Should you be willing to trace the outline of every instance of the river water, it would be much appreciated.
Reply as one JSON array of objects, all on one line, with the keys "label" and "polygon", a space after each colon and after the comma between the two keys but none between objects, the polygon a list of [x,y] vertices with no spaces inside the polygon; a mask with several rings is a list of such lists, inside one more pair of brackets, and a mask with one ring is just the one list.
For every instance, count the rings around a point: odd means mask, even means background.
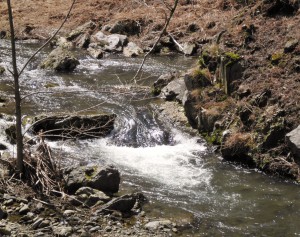
[{"label": "river water", "polygon": [[[114,164],[122,173],[121,194],[124,190],[143,191],[149,199],[151,204],[145,207],[150,216],[167,218],[187,224],[182,236],[300,236],[300,187],[291,183],[266,176],[254,170],[248,170],[228,164],[212,152],[202,140],[158,120],[151,105],[163,102],[158,98],[151,98],[149,87],[158,76],[169,71],[187,69],[196,59],[173,56],[153,57],[148,60],[138,87],[132,85],[132,78],[140,63],[142,58],[130,59],[115,55],[110,55],[98,61],[86,56],[80,56],[80,66],[72,73],[63,74],[40,70],[37,65],[48,52],[43,52],[27,69],[21,80],[23,94],[32,94],[25,99],[23,106],[24,113],[28,115],[43,113],[96,113],[103,112],[116,113],[118,117],[112,134],[106,138],[80,141],[51,142],[52,149],[58,149],[69,163],[90,165],[95,164]],[[31,41],[18,44],[18,60],[21,66],[38,45]],[[2,95],[8,97],[12,95],[11,80],[8,73],[0,77],[0,89]],[[9,43],[2,40],[0,46],[0,65],[9,66]],[[13,113],[12,107],[0,108],[0,112]],[[39,91],[47,92],[39,95]]]}]

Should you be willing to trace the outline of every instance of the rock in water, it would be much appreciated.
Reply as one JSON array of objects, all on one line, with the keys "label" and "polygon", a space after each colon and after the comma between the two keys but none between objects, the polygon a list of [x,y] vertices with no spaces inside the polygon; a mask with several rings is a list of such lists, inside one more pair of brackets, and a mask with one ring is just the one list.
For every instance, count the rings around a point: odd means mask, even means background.
[{"label": "rock in water", "polygon": [[65,175],[66,185],[66,189],[71,193],[75,193],[79,188],[84,187],[89,187],[108,193],[114,193],[118,192],[119,188],[120,180],[120,173],[115,167],[111,166],[107,166],[105,167],[77,167],[68,171]]},{"label": "rock in water", "polygon": [[38,134],[43,131],[43,137],[54,140],[57,139],[71,139],[78,138],[82,139],[91,138],[102,137],[110,133],[114,127],[114,123],[116,116],[115,114],[99,114],[101,115],[85,116],[47,116],[40,116],[35,118],[33,122],[32,129],[33,134]]},{"label": "rock in water", "polygon": [[54,49],[49,55],[46,60],[43,61],[40,66],[44,69],[50,69],[61,72],[68,72],[72,71],[80,64],[78,60],[73,54],[72,52],[60,47]]}]

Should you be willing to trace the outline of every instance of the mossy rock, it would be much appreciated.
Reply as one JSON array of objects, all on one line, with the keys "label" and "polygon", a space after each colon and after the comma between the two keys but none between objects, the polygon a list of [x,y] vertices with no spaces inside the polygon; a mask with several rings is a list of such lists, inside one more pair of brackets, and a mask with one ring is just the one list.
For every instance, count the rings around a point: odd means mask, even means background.
[{"label": "mossy rock", "polygon": [[284,55],[283,53],[275,53],[271,55],[271,64],[274,65],[278,65],[282,59]]},{"label": "mossy rock", "polygon": [[74,55],[72,52],[60,47],[58,47],[50,53],[46,60],[43,61],[40,66],[44,69],[50,69],[61,72],[67,72],[72,71],[80,64],[78,60]]}]

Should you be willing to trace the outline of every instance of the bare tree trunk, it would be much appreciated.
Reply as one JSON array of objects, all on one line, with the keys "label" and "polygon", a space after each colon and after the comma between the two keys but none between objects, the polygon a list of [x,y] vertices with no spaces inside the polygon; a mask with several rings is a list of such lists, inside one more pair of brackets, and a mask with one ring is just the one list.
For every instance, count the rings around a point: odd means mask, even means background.
[{"label": "bare tree trunk", "polygon": [[15,38],[14,27],[12,11],[11,4],[10,0],[7,0],[9,19],[11,38],[12,63],[13,69],[12,73],[13,75],[14,81],[15,103],[16,126],[16,133],[17,155],[17,171],[21,173],[22,171],[23,173],[23,145],[22,130],[21,115],[22,117],[21,108],[21,100],[19,84],[19,74],[17,66],[16,53],[15,42]]}]

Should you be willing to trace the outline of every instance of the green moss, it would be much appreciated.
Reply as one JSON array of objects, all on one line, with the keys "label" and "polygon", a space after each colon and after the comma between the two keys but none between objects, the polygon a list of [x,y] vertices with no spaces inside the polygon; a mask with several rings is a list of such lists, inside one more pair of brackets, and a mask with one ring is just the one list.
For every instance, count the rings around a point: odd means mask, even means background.
[{"label": "green moss", "polygon": [[284,54],[282,53],[274,53],[271,57],[271,64],[274,65],[278,65],[282,58],[283,58]]},{"label": "green moss", "polygon": [[232,61],[234,61],[235,62],[240,60],[242,58],[237,54],[232,52],[229,52],[225,53],[225,56]]},{"label": "green moss", "polygon": [[219,129],[215,129],[212,133],[206,133],[208,132],[201,133],[201,134],[208,143],[214,145],[220,145],[222,141],[222,138],[223,130]]},{"label": "green moss", "polygon": [[161,92],[161,88],[160,87],[156,87],[152,86],[151,89],[151,94],[155,96],[158,96]]}]

